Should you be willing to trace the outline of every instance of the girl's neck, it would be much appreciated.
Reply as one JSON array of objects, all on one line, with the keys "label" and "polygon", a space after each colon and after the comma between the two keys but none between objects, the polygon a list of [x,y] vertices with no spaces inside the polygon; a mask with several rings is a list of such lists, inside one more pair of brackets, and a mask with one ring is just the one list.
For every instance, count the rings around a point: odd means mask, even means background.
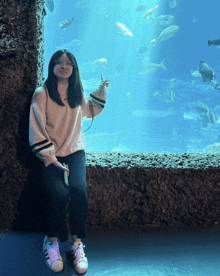
[{"label": "girl's neck", "polygon": [[65,99],[67,98],[68,84],[68,79],[67,81],[65,80],[63,81],[59,81],[58,84],[58,91],[61,97],[61,99]]},{"label": "girl's neck", "polygon": [[68,88],[68,83],[69,85],[68,80],[69,79],[58,79],[58,86],[67,86]]}]

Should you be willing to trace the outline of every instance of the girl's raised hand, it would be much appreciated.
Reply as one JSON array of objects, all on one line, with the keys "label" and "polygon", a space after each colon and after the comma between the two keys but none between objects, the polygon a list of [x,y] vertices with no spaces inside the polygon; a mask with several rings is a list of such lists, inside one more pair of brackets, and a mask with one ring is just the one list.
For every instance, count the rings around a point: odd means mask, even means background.
[{"label": "girl's raised hand", "polygon": [[110,80],[106,80],[104,81],[102,74],[101,76],[101,86],[104,85],[107,87],[109,86],[109,84]]}]

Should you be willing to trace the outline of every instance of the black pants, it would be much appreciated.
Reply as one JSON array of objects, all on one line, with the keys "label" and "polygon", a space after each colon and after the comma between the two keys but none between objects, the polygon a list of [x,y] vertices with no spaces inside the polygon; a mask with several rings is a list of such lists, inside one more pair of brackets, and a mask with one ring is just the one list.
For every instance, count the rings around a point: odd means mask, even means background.
[{"label": "black pants", "polygon": [[57,157],[58,161],[62,163],[68,164],[70,172],[68,180],[69,186],[66,185],[64,181],[64,172],[56,167],[52,164],[46,167],[44,166],[42,170],[43,181],[42,185],[43,195],[43,202],[45,209],[47,235],[50,237],[58,237],[62,243],[68,240],[68,234],[66,216],[67,205],[70,200],[69,211],[71,233],[81,239],[86,237],[85,232],[85,227],[88,208],[88,203],[87,188],[86,177],[85,154],[85,150],[81,150],[65,157]]}]

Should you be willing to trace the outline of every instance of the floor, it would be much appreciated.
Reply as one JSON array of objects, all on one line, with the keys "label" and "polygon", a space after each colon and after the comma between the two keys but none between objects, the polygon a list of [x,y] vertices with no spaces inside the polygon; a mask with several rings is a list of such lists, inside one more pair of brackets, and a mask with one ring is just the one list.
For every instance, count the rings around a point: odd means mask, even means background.
[{"label": "floor", "polygon": [[[85,252],[89,262],[89,269],[86,275],[89,276],[176,276],[184,275],[191,276],[220,276],[220,232],[205,232],[186,234],[162,235],[154,235],[148,234],[144,235],[136,234],[119,236],[115,235],[105,235],[97,237],[87,237],[84,242],[85,246]],[[76,275],[73,269],[69,242],[59,243],[61,254],[64,260],[64,270],[56,274],[46,266],[42,249],[44,235],[29,233],[10,233],[0,238],[0,276],[25,276]]]}]

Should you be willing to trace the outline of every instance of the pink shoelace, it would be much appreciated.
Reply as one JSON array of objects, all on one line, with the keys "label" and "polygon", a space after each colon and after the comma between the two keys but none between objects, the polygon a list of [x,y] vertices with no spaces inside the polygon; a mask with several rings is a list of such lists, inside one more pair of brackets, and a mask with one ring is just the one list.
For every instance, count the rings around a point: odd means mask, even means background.
[{"label": "pink shoelace", "polygon": [[85,245],[81,245],[76,247],[78,248],[74,250],[75,255],[77,260],[77,262],[79,262],[84,259],[85,255],[83,248],[85,248]]},{"label": "pink shoelace", "polygon": [[60,259],[59,253],[59,249],[58,242],[55,246],[55,244],[50,245],[52,244],[49,244],[49,248],[48,249],[51,255],[50,256],[51,261],[52,259],[52,263],[57,260]]}]

